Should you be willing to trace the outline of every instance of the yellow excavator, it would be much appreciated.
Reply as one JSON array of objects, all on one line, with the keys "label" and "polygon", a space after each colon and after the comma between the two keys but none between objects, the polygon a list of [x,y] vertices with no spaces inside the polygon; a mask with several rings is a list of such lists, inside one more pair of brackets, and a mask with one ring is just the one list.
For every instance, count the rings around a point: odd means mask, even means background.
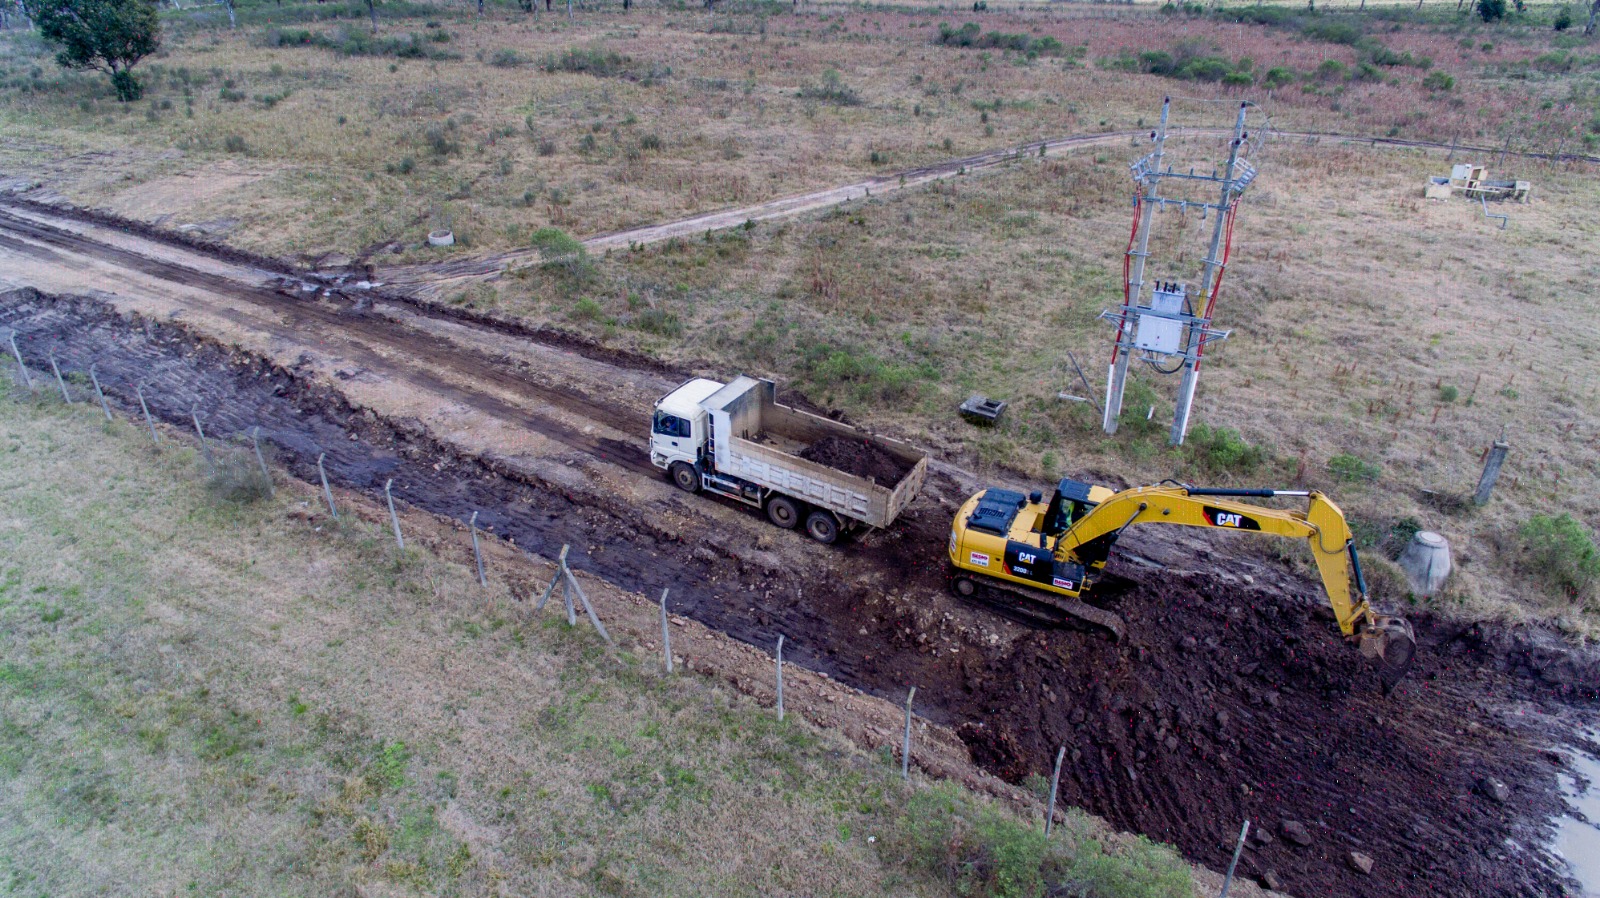
[{"label": "yellow excavator", "polygon": [[[1170,482],[1120,491],[1063,478],[1047,502],[1040,491],[1027,496],[1011,490],[990,487],[967,500],[956,513],[949,542],[951,588],[958,596],[971,597],[987,586],[1101,626],[1120,639],[1125,628],[1119,616],[1084,603],[1080,598],[1103,570],[1112,547],[1126,528],[1138,524],[1168,524],[1270,534],[1307,540],[1341,632],[1379,665],[1386,692],[1402,679],[1412,663],[1416,644],[1411,626],[1402,618],[1380,614],[1370,606],[1352,534],[1340,509],[1319,491],[1201,488]],[[1308,502],[1305,512],[1280,510],[1237,500],[1299,496]]]}]

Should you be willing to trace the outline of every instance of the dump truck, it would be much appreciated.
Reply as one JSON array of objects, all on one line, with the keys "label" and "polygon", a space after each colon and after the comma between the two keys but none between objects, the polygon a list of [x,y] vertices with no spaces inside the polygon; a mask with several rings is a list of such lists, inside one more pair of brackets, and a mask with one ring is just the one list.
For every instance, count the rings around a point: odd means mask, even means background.
[{"label": "dump truck", "polygon": [[847,425],[777,403],[774,381],[741,376],[726,384],[703,378],[690,379],[656,403],[652,422],[651,461],[687,493],[713,493],[763,510],[771,523],[786,530],[801,527],[814,539],[827,545],[858,529],[887,527],[917,497],[926,476],[927,455],[904,443],[869,435]]}]

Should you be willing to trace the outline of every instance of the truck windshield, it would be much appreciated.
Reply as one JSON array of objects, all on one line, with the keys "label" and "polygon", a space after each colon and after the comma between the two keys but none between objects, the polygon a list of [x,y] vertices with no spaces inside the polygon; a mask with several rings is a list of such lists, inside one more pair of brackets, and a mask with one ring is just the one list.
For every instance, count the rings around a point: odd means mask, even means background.
[{"label": "truck windshield", "polygon": [[653,425],[653,433],[673,437],[687,438],[691,436],[691,424],[689,420],[659,410],[654,414]]}]

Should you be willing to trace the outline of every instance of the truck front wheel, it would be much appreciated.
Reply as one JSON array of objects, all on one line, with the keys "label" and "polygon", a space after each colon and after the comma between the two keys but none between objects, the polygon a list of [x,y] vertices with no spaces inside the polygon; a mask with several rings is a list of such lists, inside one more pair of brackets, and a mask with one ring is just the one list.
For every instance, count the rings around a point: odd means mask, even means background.
[{"label": "truck front wheel", "polygon": [[769,520],[777,527],[788,530],[796,527],[800,520],[800,511],[795,501],[785,496],[775,495],[768,500],[766,510]]},{"label": "truck front wheel", "polygon": [[821,510],[814,510],[807,516],[805,524],[807,534],[817,541],[824,544],[832,544],[838,539],[840,530],[838,520],[832,513]]},{"label": "truck front wheel", "polygon": [[680,461],[672,464],[670,468],[670,476],[677,487],[689,493],[698,493],[701,488],[701,479],[699,473],[692,465]]}]

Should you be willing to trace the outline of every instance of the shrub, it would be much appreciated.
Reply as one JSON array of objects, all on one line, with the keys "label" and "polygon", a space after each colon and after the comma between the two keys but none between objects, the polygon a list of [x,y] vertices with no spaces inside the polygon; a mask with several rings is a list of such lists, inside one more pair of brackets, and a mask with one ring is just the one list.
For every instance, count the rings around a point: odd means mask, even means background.
[{"label": "shrub", "polygon": [[1506,14],[1506,0],[1477,0],[1476,7],[1478,13],[1485,23],[1490,23],[1504,18]]},{"label": "shrub", "polygon": [[489,64],[496,67],[513,68],[523,65],[527,61],[517,50],[510,48],[503,48],[496,51],[489,60]]},{"label": "shrub", "polygon": [[799,96],[804,99],[811,99],[843,106],[853,106],[860,105],[862,101],[856,91],[843,83],[841,75],[837,70],[830,68],[823,73],[821,84],[804,84],[799,92]]},{"label": "shrub", "polygon": [[658,309],[646,309],[637,314],[631,322],[636,328],[665,337],[674,338],[681,336],[685,330],[678,315]]},{"label": "shrub", "polygon": [[1334,19],[1313,21],[1302,28],[1302,33],[1315,39],[1337,44],[1354,45],[1361,41],[1363,33],[1360,27],[1346,20]]},{"label": "shrub", "polygon": [[1246,473],[1253,472],[1269,459],[1270,453],[1261,447],[1247,443],[1236,430],[1224,427],[1215,428],[1205,424],[1199,424],[1193,428],[1185,442],[1185,452],[1192,464],[1213,474]]},{"label": "shrub", "polygon": [[611,51],[594,48],[569,48],[564,54],[546,56],[542,64],[547,72],[553,73],[559,71],[602,77],[636,77],[635,64],[632,58]]},{"label": "shrub", "polygon": [[825,389],[840,388],[860,403],[886,402],[891,404],[908,401],[917,394],[921,376],[932,373],[907,366],[888,363],[866,351],[832,346],[827,344],[817,344],[807,349],[800,365],[812,382]]},{"label": "shrub", "polygon": [[1452,90],[1455,82],[1453,77],[1442,71],[1432,71],[1423,79],[1422,84],[1429,91],[1444,92]]},{"label": "shrub", "polygon": [[1346,79],[1348,72],[1348,68],[1343,62],[1333,59],[1326,59],[1315,69],[1315,74],[1318,79],[1325,82],[1340,81]]},{"label": "shrub", "polygon": [[1248,87],[1254,85],[1254,77],[1251,73],[1242,71],[1234,71],[1229,73],[1222,78],[1222,83],[1227,86],[1236,87]]},{"label": "shrub", "polygon": [[896,832],[886,840],[884,851],[903,864],[924,869],[948,882],[957,894],[1030,898],[1045,892],[1044,865],[1051,848],[1039,828],[1023,826],[990,806],[971,807],[960,801],[954,786],[942,784],[913,796],[907,803],[905,815],[898,820]]},{"label": "shrub", "polygon": [[1328,463],[1328,470],[1336,479],[1347,482],[1364,482],[1376,481],[1381,474],[1381,467],[1351,454],[1340,454],[1331,458]]},{"label": "shrub", "polygon": [[224,148],[228,153],[249,154],[249,148],[244,138],[239,135],[228,135],[224,141]]},{"label": "shrub", "polygon": [[1459,396],[1459,392],[1458,388],[1452,385],[1445,385],[1440,388],[1439,395],[1440,401],[1444,403],[1453,403]]},{"label": "shrub", "polygon": [[225,447],[214,451],[215,468],[206,481],[206,488],[209,495],[217,501],[238,504],[248,504],[268,498],[272,495],[273,485],[269,476],[262,471],[252,452]]},{"label": "shrub", "polygon": [[1523,566],[1557,592],[1570,598],[1577,598],[1586,593],[1600,580],[1600,551],[1585,526],[1566,512],[1556,516],[1534,515],[1519,528]]},{"label": "shrub", "polygon": [[424,131],[424,139],[430,150],[436,157],[444,157],[460,152],[460,146],[451,136],[448,129],[434,124]]},{"label": "shrub", "polygon": [[1560,32],[1565,31],[1572,26],[1573,19],[1571,10],[1569,6],[1562,6],[1557,12],[1553,22],[1553,27],[1555,31]]},{"label": "shrub", "polygon": [[650,151],[659,151],[663,145],[661,138],[656,133],[649,133],[639,137],[639,146],[641,150]]},{"label": "shrub", "polygon": [[588,282],[595,273],[593,265],[582,242],[556,227],[544,227],[534,232],[529,242],[539,250],[542,261],[541,267],[545,270],[567,276],[575,286]]},{"label": "shrub", "polygon": [[1269,88],[1276,88],[1293,82],[1296,76],[1293,70],[1287,67],[1277,66],[1268,70],[1262,80],[1262,86]]}]

